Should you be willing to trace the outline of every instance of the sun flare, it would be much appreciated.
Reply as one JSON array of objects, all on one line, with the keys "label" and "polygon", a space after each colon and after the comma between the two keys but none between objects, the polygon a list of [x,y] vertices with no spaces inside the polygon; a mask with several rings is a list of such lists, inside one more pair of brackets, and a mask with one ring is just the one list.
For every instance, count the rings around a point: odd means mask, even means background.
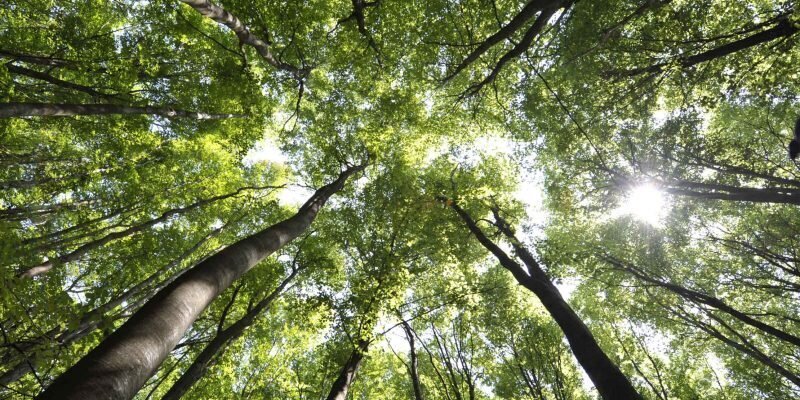
[{"label": "sun flare", "polygon": [[663,191],[656,186],[650,183],[646,183],[634,187],[628,194],[618,210],[618,215],[630,215],[639,220],[655,226],[660,226],[667,213],[669,206]]}]

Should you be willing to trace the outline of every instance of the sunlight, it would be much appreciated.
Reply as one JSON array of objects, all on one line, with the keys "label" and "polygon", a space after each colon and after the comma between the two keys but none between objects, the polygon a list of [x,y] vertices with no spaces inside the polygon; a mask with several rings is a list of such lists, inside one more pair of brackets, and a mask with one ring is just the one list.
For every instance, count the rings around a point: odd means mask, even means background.
[{"label": "sunlight", "polygon": [[650,183],[646,183],[635,187],[631,190],[617,211],[616,215],[632,215],[637,219],[654,226],[660,226],[668,210],[668,204],[662,190]]}]

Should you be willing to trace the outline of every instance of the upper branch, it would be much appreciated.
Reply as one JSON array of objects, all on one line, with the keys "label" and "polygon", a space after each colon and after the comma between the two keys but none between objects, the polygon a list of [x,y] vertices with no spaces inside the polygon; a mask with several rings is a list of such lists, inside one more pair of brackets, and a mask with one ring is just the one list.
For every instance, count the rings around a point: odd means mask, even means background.
[{"label": "upper branch", "polygon": [[221,7],[212,3],[207,0],[180,0],[184,3],[190,6],[202,15],[228,27],[235,33],[241,44],[245,44],[253,47],[266,62],[276,68],[291,73],[297,80],[303,80],[311,70],[308,66],[299,67],[283,61],[272,53],[270,43],[252,34],[247,26],[235,16]]}]

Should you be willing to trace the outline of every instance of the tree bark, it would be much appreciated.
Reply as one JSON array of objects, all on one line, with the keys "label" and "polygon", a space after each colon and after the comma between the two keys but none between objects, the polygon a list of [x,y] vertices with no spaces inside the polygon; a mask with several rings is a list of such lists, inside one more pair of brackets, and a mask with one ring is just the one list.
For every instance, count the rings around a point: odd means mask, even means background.
[{"label": "tree bark", "polygon": [[270,43],[252,34],[247,26],[243,23],[235,16],[221,7],[207,0],[180,0],[184,3],[188,5],[204,16],[220,24],[224,25],[230,29],[235,33],[241,44],[245,44],[253,47],[264,60],[269,64],[278,69],[291,73],[296,79],[301,80],[307,76],[310,71],[308,68],[299,68],[283,61],[275,57],[272,52],[270,47]]},{"label": "tree bark", "polygon": [[68,116],[91,115],[156,115],[168,118],[187,118],[201,120],[222,119],[243,117],[243,115],[233,114],[211,114],[199,112],[180,110],[168,107],[156,107],[148,106],[140,107],[105,104],[62,104],[40,103],[24,103],[11,102],[7,103],[0,103],[0,118],[26,117],[37,116]]},{"label": "tree bark", "polygon": [[439,198],[453,209],[464,222],[480,243],[496,257],[503,267],[510,271],[518,283],[535,294],[564,333],[577,360],[594,384],[603,399],[638,399],[642,398],[630,382],[604,352],[592,334],[580,318],[563,298],[556,287],[534,259],[517,241],[512,240],[512,245],[528,268],[527,272],[484,234],[467,212],[452,200],[445,198]]},{"label": "tree bark", "polygon": [[311,224],[328,199],[342,188],[350,176],[363,170],[366,164],[346,169],[334,182],[319,188],[295,215],[233,244],[187,271],[153,297],[124,324],[73,366],[56,379],[38,398],[43,399],[130,399],[153,374],[191,325],[213,300],[234,282],[258,263],[303,233]]},{"label": "tree bark", "polygon": [[799,337],[760,321],[732,307],[723,301],[715,297],[672,283],[663,281],[649,275],[642,269],[616,259],[611,257],[604,256],[603,259],[618,268],[629,273],[639,279],[667,290],[689,301],[709,306],[729,315],[737,320],[766,334],[800,347],[800,337]]},{"label": "tree bark", "polygon": [[162,400],[178,400],[198,381],[204,376],[213,360],[218,359],[230,343],[234,342],[244,334],[247,328],[256,322],[258,316],[262,314],[283,291],[298,273],[300,269],[293,269],[290,275],[280,283],[278,287],[258,303],[240,319],[227,328],[219,331],[200,353],[183,374],[172,386],[162,398]]},{"label": "tree bark", "polygon": [[521,28],[529,20],[540,11],[546,8],[555,7],[561,3],[561,0],[529,0],[520,12],[511,19],[508,24],[504,26],[494,34],[490,36],[486,39],[475,49],[448,75],[442,81],[448,82],[487,51],[496,44],[510,37]]},{"label": "tree bark", "polygon": [[364,340],[360,340],[347,361],[341,370],[339,375],[332,385],[332,387],[326,399],[329,400],[345,400],[347,396],[350,387],[356,376],[356,374],[367,351],[370,343]]},{"label": "tree bark", "polygon": [[[150,287],[163,273],[169,271],[179,265],[212,237],[221,232],[221,228],[211,232],[190,248],[185,251],[176,259],[156,271],[147,278],[127,290],[117,297],[83,314],[75,328],[62,330],[59,334],[59,327],[52,329],[32,341],[37,342],[26,350],[19,349],[28,353],[23,355],[23,359],[13,367],[5,371],[0,377],[0,385],[7,385],[20,379],[28,373],[32,371],[31,366],[35,364],[40,355],[38,350],[29,351],[34,347],[39,346],[45,343],[55,341],[57,345],[64,347],[85,337],[96,330],[108,312],[134,297],[144,292],[150,294],[169,283],[180,275],[180,270],[154,288]],[[144,301],[147,296],[134,301],[129,309],[133,309]],[[4,364],[20,358],[3,357]]]},{"label": "tree bark", "polygon": [[10,73],[27,76],[27,77],[47,82],[53,85],[62,87],[68,89],[79,91],[90,95],[94,97],[107,98],[112,98],[114,95],[103,93],[91,87],[62,80],[46,73],[15,65],[9,63],[4,65]]},{"label": "tree bark", "polygon": [[736,201],[759,203],[793,204],[800,205],[800,190],[795,188],[754,188],[708,183],[684,181],[679,181],[675,182],[666,182],[666,192],[676,195],[698,198],[702,199]]},{"label": "tree bark", "polygon": [[[679,60],[679,64],[681,68],[688,68],[697,64],[709,61],[726,56],[730,54],[784,37],[788,37],[798,32],[799,28],[795,25],[787,18],[781,18],[775,26],[739,40],[729,43],[689,57],[684,57]],[[649,73],[657,73],[662,71],[669,63],[661,63],[621,72],[621,76],[634,76]]]},{"label": "tree bark", "polygon": [[408,366],[410,377],[411,377],[415,400],[424,400],[418,372],[418,360],[416,352],[414,334],[408,322],[404,320],[402,323],[403,328],[409,344],[409,353],[410,361]]}]

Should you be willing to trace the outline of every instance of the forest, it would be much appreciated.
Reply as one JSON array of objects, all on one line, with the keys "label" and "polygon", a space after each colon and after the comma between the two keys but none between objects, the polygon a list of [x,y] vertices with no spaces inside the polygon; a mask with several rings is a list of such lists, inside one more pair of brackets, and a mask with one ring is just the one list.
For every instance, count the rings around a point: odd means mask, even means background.
[{"label": "forest", "polygon": [[800,159],[800,5],[787,0],[0,0],[0,399],[220,399],[385,400],[800,399]]}]

